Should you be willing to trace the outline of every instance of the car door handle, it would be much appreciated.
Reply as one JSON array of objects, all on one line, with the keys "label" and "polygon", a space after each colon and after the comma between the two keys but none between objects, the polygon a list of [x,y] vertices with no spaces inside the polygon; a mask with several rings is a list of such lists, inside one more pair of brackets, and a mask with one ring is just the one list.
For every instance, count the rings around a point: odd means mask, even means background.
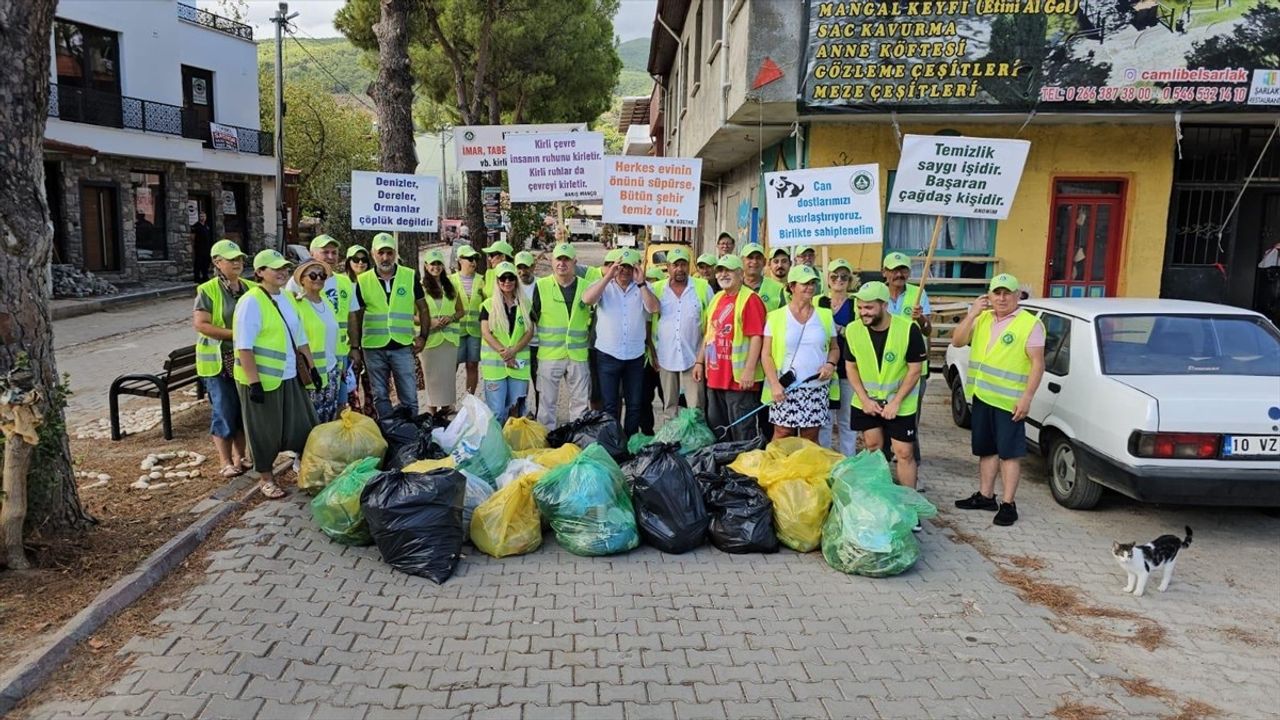
[{"label": "car door handle", "polygon": [[1061,385],[1056,382],[1049,382],[1047,385],[1048,390],[1053,393],[1059,393],[1061,390]]}]

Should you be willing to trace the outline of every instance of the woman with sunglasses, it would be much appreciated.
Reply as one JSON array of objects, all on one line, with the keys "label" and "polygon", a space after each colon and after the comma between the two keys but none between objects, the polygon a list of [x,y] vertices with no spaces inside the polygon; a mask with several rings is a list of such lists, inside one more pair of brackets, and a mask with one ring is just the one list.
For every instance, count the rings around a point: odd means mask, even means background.
[{"label": "woman with sunglasses", "polygon": [[323,263],[313,259],[300,264],[293,274],[293,280],[302,290],[296,294],[295,306],[312,350],[312,357],[320,376],[320,384],[307,388],[319,422],[324,423],[336,419],[339,408],[339,392],[342,388],[343,363],[337,352],[339,325],[335,312],[322,293],[329,276],[328,267]]},{"label": "woman with sunglasses", "polygon": [[[369,378],[363,371],[363,363],[353,356],[349,378],[345,379],[348,401],[352,409],[373,418],[372,394]],[[361,245],[352,245],[346,252],[345,273],[354,286],[360,273],[371,268],[369,251]]]},{"label": "woman with sunglasses", "polygon": [[[827,268],[828,276],[828,292],[817,297],[817,307],[831,310],[838,339],[843,357],[844,330],[849,323],[857,320],[852,294],[856,289],[852,268],[847,261],[838,258],[830,261]],[[851,404],[855,393],[846,375],[845,363],[839,361],[836,365],[838,379],[839,397],[835,404],[830,423],[820,429],[819,444],[851,457],[856,452],[856,434],[850,427]],[[838,441],[834,438],[838,432]]]},{"label": "woman with sunglasses", "polygon": [[426,405],[430,412],[450,411],[456,400],[457,360],[460,341],[460,322],[465,314],[462,296],[446,273],[444,252],[438,248],[426,251],[423,260],[424,266],[421,280],[430,317],[430,331],[420,356],[422,368],[425,375]]},{"label": "woman with sunglasses", "polygon": [[503,424],[509,417],[522,415],[531,375],[529,344],[534,334],[534,325],[529,316],[529,302],[518,288],[518,275],[515,266],[503,261],[493,270],[496,277],[496,295],[483,302],[479,317],[480,331],[483,342],[480,357],[481,372],[484,379],[486,403]]},{"label": "woman with sunglasses", "polygon": [[485,297],[483,279],[477,272],[478,253],[468,245],[460,248],[457,255],[459,271],[449,277],[461,296],[465,312],[460,328],[460,337],[456,364],[465,365],[465,391],[470,394],[475,394],[479,379],[479,367],[482,343],[479,322],[479,312]]}]

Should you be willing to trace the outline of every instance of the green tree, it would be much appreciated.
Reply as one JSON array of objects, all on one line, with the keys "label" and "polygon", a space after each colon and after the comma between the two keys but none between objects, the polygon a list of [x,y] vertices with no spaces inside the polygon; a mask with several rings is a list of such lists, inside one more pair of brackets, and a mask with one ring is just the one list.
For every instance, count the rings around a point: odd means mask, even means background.
[{"label": "green tree", "polygon": [[603,134],[606,155],[621,155],[625,144],[625,135],[618,130],[618,125],[622,102],[621,98],[615,98],[612,107],[598,117],[592,125],[592,129]]},{"label": "green tree", "polygon": [[1280,3],[1265,1],[1259,3],[1245,14],[1241,22],[1228,33],[1212,37],[1195,44],[1187,62],[1187,67],[1222,68],[1280,68]]},{"label": "green tree", "polygon": [[1110,63],[1094,63],[1095,55],[1091,50],[1083,60],[1072,57],[1069,43],[1049,40],[1049,23],[1046,15],[1017,13],[996,15],[991,24],[991,37],[988,54],[982,59],[991,62],[1013,62],[1021,69],[1016,78],[987,78],[979,81],[982,88],[1002,105],[1018,108],[1032,108],[1038,101],[1042,87],[1046,84],[1092,86],[1105,85],[1111,71]]}]

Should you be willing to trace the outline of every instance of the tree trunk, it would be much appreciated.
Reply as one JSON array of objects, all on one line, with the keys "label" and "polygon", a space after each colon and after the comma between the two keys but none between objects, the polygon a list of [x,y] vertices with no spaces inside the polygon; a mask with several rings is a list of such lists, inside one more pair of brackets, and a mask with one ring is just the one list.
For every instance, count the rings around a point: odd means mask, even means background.
[{"label": "tree trunk", "polygon": [[471,230],[470,238],[473,248],[480,252],[487,244],[487,230],[484,223],[482,192],[485,174],[479,171],[467,171],[466,176],[467,186],[466,221]]},{"label": "tree trunk", "polygon": [[[381,18],[374,28],[379,47],[378,75],[373,94],[378,115],[380,150],[380,170],[387,172],[414,174],[417,165],[412,120],[413,84],[408,51],[410,14],[415,0],[380,0]],[[399,233],[399,251],[402,262],[417,269],[417,233]]]},{"label": "tree trunk", "polygon": [[3,455],[3,483],[4,501],[0,508],[0,536],[3,540],[8,568],[12,570],[28,569],[30,565],[26,557],[23,542],[23,527],[27,512],[27,478],[34,447],[17,436],[6,438]]},{"label": "tree trunk", "polygon": [[[48,268],[52,251],[52,233],[44,187],[42,144],[49,97],[50,38],[56,0],[0,0],[0,56],[7,60],[0,72],[0,139],[0,268],[0,375],[6,375],[16,366],[26,364],[33,371],[40,399],[34,410],[43,420],[40,445],[33,449],[27,480],[28,498],[27,531],[56,532],[81,529],[90,521],[80,505],[73,477],[62,409],[63,397],[53,351]],[[15,437],[6,442],[22,442]]]}]

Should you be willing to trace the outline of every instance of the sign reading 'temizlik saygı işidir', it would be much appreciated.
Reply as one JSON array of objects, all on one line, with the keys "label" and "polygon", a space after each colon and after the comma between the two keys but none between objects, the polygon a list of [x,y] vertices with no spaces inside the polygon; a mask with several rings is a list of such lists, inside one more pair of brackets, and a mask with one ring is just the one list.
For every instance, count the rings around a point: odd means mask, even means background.
[{"label": "sign reading 'temizlik sayg\u0131 i\u015fidir'", "polygon": [[905,135],[900,160],[888,201],[888,212],[993,219],[1007,219],[1030,148],[1030,142],[1022,140],[949,136]]},{"label": "sign reading 'temizlik sayg\u0131 i\u015fidir'", "polygon": [[880,199],[879,165],[875,164],[857,165],[764,173],[769,243],[772,248],[797,245],[837,245],[881,242],[883,229]]},{"label": "sign reading 'temizlik sayg\u0131 i\u015fidir'", "polygon": [[351,229],[391,232],[397,231],[418,232],[438,232],[439,200],[438,177],[381,172],[353,171],[351,182]]}]

